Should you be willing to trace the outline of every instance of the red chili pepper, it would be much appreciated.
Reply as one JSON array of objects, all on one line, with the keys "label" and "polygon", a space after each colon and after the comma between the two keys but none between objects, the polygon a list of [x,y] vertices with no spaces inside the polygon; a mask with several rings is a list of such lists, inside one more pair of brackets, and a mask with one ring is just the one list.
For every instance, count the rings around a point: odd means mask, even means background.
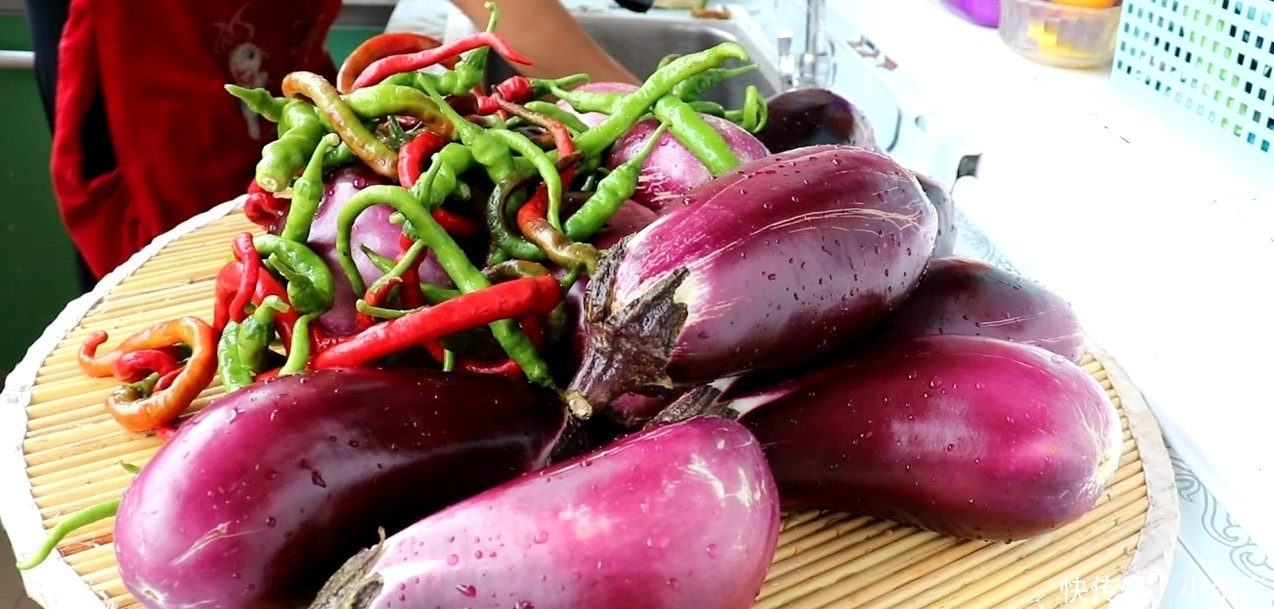
[{"label": "red chili pepper", "polygon": [[180,365],[174,353],[175,349],[163,348],[165,349],[145,349],[123,353],[115,362],[113,368],[113,375],[119,380],[126,383],[135,383],[144,379],[152,373],[165,375],[178,369]]},{"label": "red chili pepper", "polygon": [[156,436],[165,442],[171,439],[177,431],[176,426],[169,424],[163,424],[156,427],[155,430]]},{"label": "red chili pepper", "polygon": [[185,366],[162,376],[155,389],[148,394],[136,385],[123,385],[106,398],[105,407],[115,420],[127,430],[137,432],[152,430],[159,426],[170,422],[182,413],[212,381],[216,374],[217,363],[216,348],[216,334],[212,326],[193,316],[186,316],[157,324],[136,333],[124,341],[128,352],[147,349],[159,349],[182,344],[189,346],[191,354]]},{"label": "red chili pepper", "polygon": [[412,346],[436,340],[463,330],[525,315],[545,314],[556,307],[562,296],[562,290],[556,279],[550,276],[529,278],[520,278],[461,295],[431,307],[414,311],[398,318],[388,320],[355,335],[353,339],[322,352],[313,361],[313,369],[363,365]]},{"label": "red chili pepper", "polygon": [[[442,149],[448,142],[445,138],[429,130],[423,130],[414,138],[401,146],[399,150],[397,171],[402,188],[412,189],[421,176],[425,165],[435,153]],[[478,229],[478,224],[440,207],[432,212],[434,219],[450,234],[465,237],[475,234]]]},{"label": "red chili pepper", "polygon": [[231,321],[242,322],[248,314],[246,308],[256,289],[262,265],[261,259],[254,243],[252,233],[244,231],[236,235],[232,242],[232,250],[240,265],[241,271],[240,279],[237,291],[230,303],[228,314]]},{"label": "red chili pepper", "polygon": [[[347,94],[355,89],[355,80],[369,65],[378,60],[388,57],[425,51],[442,46],[442,41],[428,35],[411,32],[388,32],[373,36],[360,44],[346,57],[339,69],[336,86],[342,94]],[[453,56],[439,61],[449,69],[454,68],[457,58]]]},{"label": "red chili pepper", "polygon": [[376,60],[367,66],[353,83],[352,90],[376,84],[395,74],[421,70],[437,64],[446,59],[486,46],[492,49],[507,61],[524,65],[532,65],[531,60],[513,50],[509,44],[501,36],[488,31],[481,31],[450,41],[438,47],[413,53],[396,55]]},{"label": "red chili pepper", "polygon": [[288,200],[277,197],[273,194],[261,188],[254,178],[249,185],[243,210],[245,216],[253,223],[263,228],[268,229],[286,214],[289,204]]},{"label": "red chili pepper", "polygon": [[[369,287],[364,296],[363,300],[369,305],[375,307],[383,307],[393,288],[403,283],[403,277],[392,277],[383,282],[378,282]],[[355,325],[356,331],[361,332],[378,323],[376,318],[367,313],[359,312],[356,316]]]},{"label": "red chili pepper", "polygon": [[[293,325],[300,314],[290,305],[285,287],[270,272],[259,272],[255,287],[250,294],[252,303],[259,306],[266,297],[273,295],[289,306],[287,312],[276,312],[275,317],[275,326],[284,345],[290,345]],[[242,269],[238,262],[231,262],[222,267],[217,276],[215,291],[218,303],[228,300],[226,294],[236,293],[241,283]],[[214,313],[214,319],[225,319],[221,307],[217,307]],[[218,325],[214,320],[214,328],[219,327],[224,328],[224,320]]]}]

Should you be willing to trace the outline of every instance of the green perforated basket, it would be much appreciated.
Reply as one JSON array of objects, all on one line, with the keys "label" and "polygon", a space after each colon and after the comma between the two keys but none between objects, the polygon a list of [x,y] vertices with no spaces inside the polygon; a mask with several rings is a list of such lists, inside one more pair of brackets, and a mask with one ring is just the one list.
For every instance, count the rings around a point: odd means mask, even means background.
[{"label": "green perforated basket", "polygon": [[1170,119],[1166,122],[1208,142],[1216,152],[1257,170],[1260,178],[1274,177],[1274,0],[1124,0],[1112,70],[1113,90]]}]

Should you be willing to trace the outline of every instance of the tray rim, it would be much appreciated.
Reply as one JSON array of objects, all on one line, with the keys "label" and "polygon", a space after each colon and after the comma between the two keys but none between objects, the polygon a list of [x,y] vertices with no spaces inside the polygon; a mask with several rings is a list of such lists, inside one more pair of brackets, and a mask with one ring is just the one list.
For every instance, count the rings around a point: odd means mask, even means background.
[{"label": "tray rim", "polygon": [[[45,359],[101,300],[167,245],[241,208],[247,196],[242,195],[190,218],[156,238],[103,278],[92,290],[70,301],[46,328],[6,378],[0,397],[0,487],[15,489],[0,501],[0,523],[6,531],[16,557],[27,557],[40,546],[46,533],[26,470],[24,446],[32,388]],[[1110,609],[1158,608],[1168,585],[1180,522],[1180,516],[1174,471],[1159,425],[1144,396],[1110,354],[1089,340],[1085,349],[1103,367],[1120,401],[1138,450],[1147,487],[1148,509],[1137,548],[1127,569],[1122,573],[1123,585],[1109,600]],[[38,568],[19,572],[28,596],[44,608],[104,606],[103,601],[56,550]]]}]

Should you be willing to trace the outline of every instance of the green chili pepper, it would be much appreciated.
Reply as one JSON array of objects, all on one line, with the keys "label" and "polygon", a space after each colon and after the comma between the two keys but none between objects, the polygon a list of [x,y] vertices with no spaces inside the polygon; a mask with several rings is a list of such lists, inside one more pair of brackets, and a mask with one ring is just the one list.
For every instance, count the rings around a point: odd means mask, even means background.
[{"label": "green chili pepper", "polygon": [[631,197],[636,188],[642,167],[668,127],[662,123],[652,134],[637,155],[618,166],[600,180],[594,193],[565,223],[564,231],[568,238],[577,242],[586,241],[596,234],[614,214],[625,201]]},{"label": "green chili pepper", "polygon": [[262,156],[256,167],[255,180],[260,187],[270,193],[278,193],[290,186],[294,177],[305,167],[327,130],[319,119],[317,110],[313,105],[302,100],[292,100],[285,105],[280,116],[278,138],[262,147]]},{"label": "green chili pepper", "polygon": [[442,370],[445,372],[450,372],[454,371],[455,365],[455,355],[453,351],[449,349],[444,349],[443,354]]},{"label": "green chili pepper", "polygon": [[656,70],[661,69],[666,66],[673,61],[677,59],[682,55],[674,53],[663,56],[656,66]]},{"label": "green chili pepper", "polygon": [[748,85],[745,89],[745,100],[743,106],[740,110],[727,113],[726,118],[752,133],[757,133],[764,127],[768,119],[768,104],[756,86]]},{"label": "green chili pepper", "polygon": [[562,186],[561,176],[552,157],[528,138],[520,133],[507,130],[496,130],[487,132],[510,149],[516,152],[529,161],[538,172],[547,190],[548,198],[548,205],[546,217],[551,225],[557,230],[561,230],[560,214],[561,210]]},{"label": "green chili pepper", "polygon": [[590,128],[575,114],[567,111],[556,104],[537,99],[526,102],[523,106],[527,109],[544,115],[564,124],[571,133],[577,136]]},{"label": "green chili pepper", "polygon": [[626,96],[622,93],[573,90],[569,91],[554,87],[550,92],[555,96],[565,101],[578,112],[598,112],[608,114],[612,114],[616,112]]},{"label": "green chili pepper", "polygon": [[374,293],[379,293],[384,284],[393,279],[401,277],[414,264],[419,264],[420,257],[424,252],[426,246],[424,242],[417,240],[406,250],[400,258],[397,263],[384,272],[382,276],[375,281],[369,290]]},{"label": "green chili pepper", "polygon": [[[515,196],[530,178],[535,175],[531,170],[513,173],[495,184],[485,210],[488,231],[498,250],[518,259],[545,262],[549,259],[538,246],[515,233],[508,225],[506,214],[509,208],[521,203]],[[489,259],[487,264],[495,264],[497,260]]]},{"label": "green chili pepper", "polygon": [[287,240],[268,233],[255,236],[254,243],[257,249],[266,258],[265,263],[285,277],[289,302],[301,314],[326,312],[332,305],[334,298],[334,280],[330,270],[322,258],[305,244]]},{"label": "green chili pepper", "polygon": [[343,142],[328,151],[323,160],[323,167],[325,171],[343,167],[352,164],[356,159],[351,148]]},{"label": "green chili pepper", "polygon": [[[449,143],[431,157],[431,165],[413,187],[412,194],[419,200],[423,202],[433,211],[452,194],[457,192],[460,184],[459,177],[472,166],[474,159],[468,148],[458,143]],[[431,173],[433,177],[426,179]]]},{"label": "green chili pepper", "polygon": [[586,154],[590,158],[597,156],[616,141],[644,116],[658,100],[667,95],[676,84],[704,71],[713,68],[730,59],[748,60],[747,50],[737,43],[727,41],[705,50],[677,58],[649,76],[637,90],[625,96],[614,112],[600,123],[580,135],[576,142],[577,150]]},{"label": "green chili pepper", "polygon": [[328,133],[322,137],[313,152],[310,160],[301,176],[297,178],[293,186],[293,194],[281,234],[282,239],[303,243],[308,241],[311,226],[324,192],[323,175],[323,161],[327,153],[342,141],[335,133]]},{"label": "green chili pepper", "polygon": [[312,319],[316,317],[321,313],[309,313],[299,317],[294,324],[292,339],[287,359],[279,369],[278,376],[284,376],[298,374],[305,370],[309,361],[311,351],[309,325]]},{"label": "green chili pepper", "polygon": [[342,97],[344,101],[359,118],[369,120],[389,116],[411,116],[419,119],[435,132],[445,135],[451,127],[441,117],[436,102],[423,92],[414,88],[387,82],[383,82],[373,86],[357,89]]},{"label": "green chili pepper", "polygon": [[276,97],[264,88],[254,88],[250,89],[227,83],[224,88],[232,95],[244,102],[248,109],[274,123],[278,123],[282,117],[284,108],[290,100],[284,97]]},{"label": "green chili pepper", "polygon": [[426,302],[432,305],[454,298],[461,295],[462,291],[451,288],[446,288],[432,284],[422,283],[421,286]]},{"label": "green chili pepper", "polygon": [[288,312],[289,308],[278,296],[270,295],[265,298],[252,314],[239,324],[237,332],[237,348],[239,360],[246,368],[254,374],[263,370],[266,364],[266,355],[273,335],[275,314]]},{"label": "green chili pepper", "polygon": [[463,118],[433,89],[426,87],[426,92],[438,105],[442,115],[449,120],[460,139],[468,148],[473,160],[483,166],[492,182],[497,183],[514,171],[516,167],[512,150],[498,139],[493,137],[487,130]]},{"label": "green chili pepper", "polygon": [[[466,294],[491,286],[490,282],[469,261],[464,251],[433,218],[429,212],[407,190],[397,186],[376,185],[368,187],[352,196],[341,209],[338,217],[336,246],[341,265],[351,277],[351,284],[357,294],[366,292],[351,255],[350,239],[353,223],[364,210],[375,205],[386,205],[402,213],[417,231],[419,237],[433,252],[440,265],[460,290]],[[553,381],[547,365],[537,352],[534,345],[513,320],[505,319],[490,324],[492,333],[508,355],[520,365],[529,380],[542,386],[553,387]]]},{"label": "green chili pepper", "polygon": [[115,516],[120,505],[120,500],[116,499],[86,507],[67,515],[50,531],[41,547],[31,557],[24,561],[18,561],[15,565],[18,570],[28,570],[34,568],[43,562],[57,545],[72,531],[108,518]]},{"label": "green chili pepper", "polygon": [[242,359],[238,343],[240,324],[234,321],[228,321],[224,327],[217,346],[218,373],[227,394],[252,384],[254,380],[253,372]]},{"label": "green chili pepper", "polygon": [[702,116],[685,102],[670,95],[660,99],[654,106],[654,115],[669,128],[674,137],[705,166],[714,177],[732,169],[739,165],[739,159],[729,144],[719,132],[705,121]]},{"label": "green chili pepper", "polygon": [[404,316],[412,311],[406,310],[392,309],[383,307],[379,307],[368,304],[365,300],[360,299],[356,301],[356,311],[374,317],[382,319],[393,319]]},{"label": "green chili pepper", "polygon": [[696,100],[687,102],[689,106],[699,113],[725,118],[729,112],[720,103],[703,100]]},{"label": "green chili pepper", "polygon": [[754,63],[734,68],[712,68],[676,84],[671,93],[686,102],[696,101],[703,92],[722,83],[731,78],[757,70],[759,66]]}]

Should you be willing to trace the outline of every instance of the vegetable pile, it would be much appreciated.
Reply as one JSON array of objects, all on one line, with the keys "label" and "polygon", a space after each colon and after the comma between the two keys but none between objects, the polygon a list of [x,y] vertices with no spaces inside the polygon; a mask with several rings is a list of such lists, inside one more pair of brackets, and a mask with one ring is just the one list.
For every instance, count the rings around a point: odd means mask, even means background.
[{"label": "vegetable pile", "polygon": [[[217,280],[212,320],[190,316],[159,323],[98,354],[106,334],[88,336],[78,359],[84,373],[120,381],[104,405],[124,429],[166,439],[119,501],[68,519],[67,527],[114,514],[118,569],[129,591],[146,607],[537,607],[745,609],[756,599],[776,550],[781,510],[832,509],[882,517],[959,537],[1011,541],[1046,533],[1089,511],[1115,471],[1122,443],[1118,414],[1102,388],[1077,365],[1083,346],[1079,323],[1065,301],[1035,282],[986,263],[954,257],[953,203],[941,186],[878,151],[865,116],[829,90],[793,90],[765,100],[752,88],[742,109],[699,101],[699,93],[755,66],[734,42],[668,59],[639,86],[588,82],[587,75],[481,83],[488,54],[527,64],[495,31],[497,12],[486,30],[448,43],[401,32],[372,38],[349,56],[335,84],[312,72],[288,74],[280,98],[263,89],[226,88],[280,128],[265,148],[241,211],[261,229],[235,236]],[[225,394],[190,416],[195,398],[218,382]]]}]

